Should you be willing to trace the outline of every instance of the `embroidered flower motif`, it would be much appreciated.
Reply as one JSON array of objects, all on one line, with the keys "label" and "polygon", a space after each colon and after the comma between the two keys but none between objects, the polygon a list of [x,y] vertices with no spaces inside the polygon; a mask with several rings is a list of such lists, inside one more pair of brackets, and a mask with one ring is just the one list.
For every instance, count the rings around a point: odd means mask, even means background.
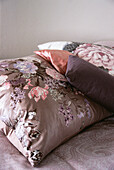
[{"label": "embroidered flower motif", "polygon": [[35,126],[34,125],[31,121],[28,121],[24,123],[24,125],[26,128],[31,127]]},{"label": "embroidered flower motif", "polygon": [[42,88],[38,86],[33,88],[32,88],[28,94],[28,96],[30,99],[34,98],[34,99],[37,103],[40,99],[41,97],[44,101],[45,100],[48,94],[48,90],[47,92],[48,87],[46,85],[45,88]]},{"label": "embroidered flower motif", "polygon": [[19,121],[16,128],[15,133],[17,137],[21,142],[25,134],[24,122],[22,121],[23,122]]},{"label": "embroidered flower motif", "polygon": [[36,150],[30,153],[30,157],[33,161],[37,161],[39,163],[40,162],[42,157],[42,152],[41,154],[40,150]]},{"label": "embroidered flower motif", "polygon": [[34,117],[35,115],[36,117],[36,112],[29,112],[28,115],[28,119],[32,120]]},{"label": "embroidered flower motif", "polygon": [[17,78],[19,79],[9,80],[9,81],[12,86],[17,87],[15,86],[20,86],[20,84],[23,85],[25,84],[26,80],[25,78]]},{"label": "embroidered flower motif", "polygon": [[16,87],[13,92],[12,92],[10,96],[11,96],[10,105],[14,110],[16,108],[16,104],[22,101],[25,97],[25,92],[19,88]]},{"label": "embroidered flower motif", "polygon": [[89,119],[91,118],[91,114],[89,101],[85,98],[84,100],[86,104],[86,112]]},{"label": "embroidered flower motif", "polygon": [[53,89],[54,88],[59,88],[58,80],[53,79],[49,77],[46,77],[44,81],[44,82],[48,87]]},{"label": "embroidered flower motif", "polygon": [[86,98],[84,100],[86,108],[85,110],[82,110],[80,107],[76,109],[78,109],[78,112],[77,117],[80,119],[85,117],[86,115],[90,120],[91,116],[91,114],[89,102]]},{"label": "embroidered flower motif", "polygon": [[86,116],[90,119],[91,118],[91,114],[89,102],[86,98],[84,98],[84,102],[85,102],[86,109],[82,110],[82,108],[81,107],[77,107],[77,113],[78,111],[77,117],[80,119],[84,118]]},{"label": "embroidered flower motif", "polygon": [[25,123],[23,119],[20,119],[20,120],[17,124],[15,131],[15,133],[17,137],[20,141],[21,143],[22,141],[23,148],[24,146],[27,150],[29,148],[31,143],[32,139],[28,137],[27,133],[27,129],[25,125]]},{"label": "embroidered flower motif", "polygon": [[31,111],[29,112],[25,111],[22,110],[17,118],[15,126],[15,133],[17,137],[20,141],[22,144],[24,148],[28,150],[29,146],[30,147],[32,140],[33,140],[39,137],[41,133],[40,132],[39,130],[36,130],[37,126],[37,120],[35,124],[35,120],[33,124],[32,120],[34,117],[35,119],[36,113],[37,112]]},{"label": "embroidered flower motif", "polygon": [[68,126],[69,126],[70,122],[74,119],[73,118],[72,112],[70,107],[71,103],[71,101],[70,101],[67,103],[63,102],[65,103],[61,104],[59,110],[59,114],[62,114],[64,116],[65,120],[65,125]]},{"label": "embroidered flower motif", "polygon": [[82,45],[81,45],[78,47],[76,49],[74,53],[74,54],[79,56],[79,57],[84,59],[84,60],[88,61],[93,64],[99,67],[103,66],[106,69],[110,70],[111,72],[108,73],[112,73],[112,70],[114,73],[114,50],[109,49],[104,47],[91,44],[84,44]]},{"label": "embroidered flower motif", "polygon": [[25,119],[27,114],[27,111],[25,110],[21,110],[20,109],[19,114],[16,120],[15,119],[16,123],[23,120],[20,119],[22,119],[22,115],[24,115],[23,119]]},{"label": "embroidered flower motif", "polygon": [[32,63],[33,62],[25,61],[17,61],[17,63],[13,65],[15,69],[16,67],[20,72],[25,73],[33,73],[33,74],[37,72],[35,71],[39,68]]},{"label": "embroidered flower motif", "polygon": [[27,83],[24,87],[24,89],[29,89],[29,86],[34,86],[31,84],[31,80],[29,79],[25,80],[27,81]]},{"label": "embroidered flower motif", "polygon": [[79,112],[77,115],[77,117],[81,119],[82,118],[84,117],[84,113],[83,112]]},{"label": "embroidered flower motif", "polygon": [[44,82],[49,88],[54,89],[58,89],[60,86],[65,87],[66,87],[66,82],[60,81],[55,79],[49,78],[51,77],[46,77],[44,80]]},{"label": "embroidered flower motif", "polygon": [[24,148],[28,150],[31,144],[31,140],[32,139],[28,138],[28,136],[24,135],[24,136],[22,140],[22,144]]},{"label": "embroidered flower motif", "polygon": [[63,96],[64,95],[60,93],[55,89],[49,89],[50,95],[52,95],[52,97],[55,101],[60,100],[62,100]]},{"label": "embroidered flower motif", "polygon": [[14,100],[19,101],[20,101],[25,98],[25,91],[21,90],[21,89],[16,87],[12,93],[11,92],[11,96]]},{"label": "embroidered flower motif", "polygon": [[39,137],[41,133],[37,130],[31,130],[30,133],[30,135],[29,135],[32,140],[33,140]]}]

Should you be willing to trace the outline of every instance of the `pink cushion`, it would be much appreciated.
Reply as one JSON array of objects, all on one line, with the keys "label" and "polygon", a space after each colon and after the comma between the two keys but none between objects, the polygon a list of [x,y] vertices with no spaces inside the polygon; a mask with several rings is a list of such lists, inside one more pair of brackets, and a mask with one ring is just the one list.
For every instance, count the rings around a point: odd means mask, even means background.
[{"label": "pink cushion", "polygon": [[61,50],[38,50],[40,51],[35,51],[35,55],[36,54],[42,57],[52,64],[61,74],[65,74],[67,66],[68,59],[69,55],[73,54],[67,51]]}]

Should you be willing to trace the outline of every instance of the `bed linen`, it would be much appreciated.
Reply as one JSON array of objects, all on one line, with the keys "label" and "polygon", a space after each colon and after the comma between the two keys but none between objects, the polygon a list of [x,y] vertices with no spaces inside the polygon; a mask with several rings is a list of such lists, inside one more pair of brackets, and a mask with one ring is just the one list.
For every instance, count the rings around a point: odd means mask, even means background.
[{"label": "bed linen", "polygon": [[80,42],[66,41],[53,41],[51,42],[44,43],[42,44],[38,44],[38,49],[41,50],[47,49],[58,50],[65,50],[71,52],[73,52],[76,48],[77,47],[81,44],[84,44]]},{"label": "bed linen", "polygon": [[31,166],[26,159],[8,140],[4,134],[0,130],[0,170],[34,170],[38,169],[43,170],[91,170],[114,170],[114,116],[111,117],[106,119],[100,122],[93,125],[63,144],[57,148],[46,157],[41,163],[39,167],[40,168],[35,168],[31,167]]},{"label": "bed linen", "polygon": [[67,50],[61,50],[45,49],[37,51],[34,51],[34,53],[44,58],[54,66],[61,74],[65,74],[66,72],[66,71],[68,60],[69,55],[73,55],[83,59],[88,62],[89,62],[94,65],[102,69],[112,75],[114,75],[114,49],[109,47],[98,45],[88,43],[84,43],[79,45],[74,49],[74,50],[70,52],[66,49]]},{"label": "bed linen", "polygon": [[[53,67],[48,64],[44,60],[37,56],[29,56],[24,58],[11,60],[8,62],[6,61],[1,63],[1,70],[2,74],[0,78],[1,88],[1,100],[4,104],[4,96],[11,93],[11,99],[5,99],[7,106],[5,112],[1,102],[1,114],[0,116],[1,122],[0,126],[1,128],[7,136],[10,141],[15,145],[17,149],[25,155],[28,159],[32,165],[39,163],[39,157],[43,154],[38,150],[33,150],[39,148],[43,149],[44,154],[43,157],[44,157],[51,151],[56,148],[56,147],[84,129],[86,127],[107,117],[113,114],[109,112],[104,108],[92,101],[82,94],[74,89],[70,87],[65,85],[67,83],[63,75],[56,74],[56,71],[54,71]],[[35,102],[42,101],[46,99],[48,93],[47,90],[49,89],[50,96],[51,102],[55,108],[60,104],[62,104],[62,109],[57,110],[60,111],[54,115],[61,117],[52,119],[54,123],[51,122],[54,126],[53,127],[59,129],[54,129],[53,133],[57,133],[55,139],[51,136],[50,131],[51,124],[46,122],[50,122],[48,115],[44,119],[46,124],[48,135],[45,136],[45,129],[42,129],[44,125],[42,124],[40,126],[40,122],[42,123],[42,118],[40,114],[41,110],[38,113],[38,117],[34,119],[38,111],[37,107],[35,110],[31,107],[36,106]],[[36,95],[32,94],[34,87],[38,83],[43,86],[44,93],[39,93]],[[29,91],[27,98],[23,95],[19,95],[18,102],[16,96],[18,97],[17,92],[17,86]],[[47,82],[46,74],[48,74],[48,78],[53,79],[53,87],[50,84],[50,80],[47,84],[43,84],[43,81]],[[31,109],[24,113],[23,109],[26,107],[26,103],[25,99],[23,103],[22,98],[28,99],[27,103],[27,107]],[[40,105],[44,112],[43,114],[46,115],[45,107],[43,108],[43,103],[41,102],[37,105],[40,109]],[[57,90],[59,86],[59,94],[56,95],[52,93],[56,85]],[[39,70],[37,73],[40,78],[38,82],[35,76],[34,78],[37,69]],[[61,98],[65,102],[65,106],[60,102]],[[29,99],[29,98],[34,100],[30,103],[34,103],[30,105]],[[38,126],[40,130],[37,129],[36,119],[38,122]],[[28,74],[28,71],[33,72],[33,74]],[[50,104],[49,101],[48,99],[46,104]],[[20,112],[20,108],[22,107],[22,112]],[[67,99],[72,101],[66,102]],[[32,143],[30,142],[32,141],[28,139],[33,139]],[[13,90],[14,87],[14,94],[12,94]],[[12,110],[10,107],[8,106],[12,106]],[[32,131],[31,128],[35,128]],[[54,141],[50,144],[50,141]],[[7,162],[7,156],[5,160]],[[58,140],[57,136],[60,137]],[[27,73],[25,75],[22,73]],[[18,83],[18,78],[20,79]],[[65,90],[62,86],[66,88]],[[6,91],[4,94],[4,89]],[[12,104],[10,102],[13,100]],[[3,121],[3,126],[1,125]],[[31,143],[33,145],[31,148]],[[17,105],[16,106],[16,101],[17,101]],[[35,160],[38,159],[38,162]],[[65,111],[63,114],[63,110]],[[38,142],[36,139],[38,138]],[[68,90],[73,89],[70,91]],[[52,111],[53,113],[53,106]],[[18,76],[19,72],[19,78]],[[57,122],[54,121],[57,120]]]}]

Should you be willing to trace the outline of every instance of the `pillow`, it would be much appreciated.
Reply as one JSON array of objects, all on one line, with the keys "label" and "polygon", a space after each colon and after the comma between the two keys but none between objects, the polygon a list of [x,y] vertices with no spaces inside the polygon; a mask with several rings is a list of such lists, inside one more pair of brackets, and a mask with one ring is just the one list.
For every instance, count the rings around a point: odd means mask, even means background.
[{"label": "pillow", "polygon": [[38,56],[34,55],[34,56],[23,58],[18,59],[1,61],[0,64],[0,128],[5,134],[9,140],[28,160],[32,166],[37,166],[44,157],[55,148],[79,132],[86,127],[107,117],[113,114],[107,111],[107,110],[83,95],[69,84],[64,76],[57,72],[47,61],[42,58]]},{"label": "pillow", "polygon": [[74,53],[74,52],[79,45],[83,44],[85,43],[77,42],[72,42],[72,43],[65,45],[63,49],[64,50]]},{"label": "pillow", "polygon": [[67,67],[66,76],[68,80],[71,84],[82,92],[89,97],[95,101],[99,103],[108,109],[114,112],[114,77],[110,75],[106,72],[97,67],[90,63],[76,56],[69,56],[68,64]]},{"label": "pillow", "polygon": [[59,50],[38,50],[40,51],[35,51],[35,55],[36,54],[42,57],[52,64],[60,73],[65,74],[67,66],[68,58],[68,56],[72,54],[73,53],[67,52],[69,51]]},{"label": "pillow", "polygon": [[59,50],[63,50],[68,51],[73,53],[76,48],[81,44],[85,44],[80,42],[65,41],[56,41],[54,42],[49,42],[41,44],[38,45],[38,49],[41,50],[48,49]]},{"label": "pillow", "polygon": [[108,72],[109,74],[114,75],[114,50],[112,49],[107,48],[103,46],[101,46],[90,44],[82,44],[84,45],[79,45],[81,46],[77,47],[74,53],[74,55],[76,55],[81,58],[82,58],[87,61],[88,61],[93,64],[96,65],[96,66],[101,68]]},{"label": "pillow", "polygon": [[67,45],[73,43],[70,41],[52,41],[54,42],[49,42],[41,44],[38,45],[38,49],[41,50],[46,49],[50,49],[63,50],[63,48]]}]

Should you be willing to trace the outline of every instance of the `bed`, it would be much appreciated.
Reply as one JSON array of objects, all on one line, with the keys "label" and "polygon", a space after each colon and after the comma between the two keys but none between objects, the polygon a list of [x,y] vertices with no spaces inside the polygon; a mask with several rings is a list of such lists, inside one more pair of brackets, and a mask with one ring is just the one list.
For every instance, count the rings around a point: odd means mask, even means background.
[{"label": "bed", "polygon": [[[114,170],[114,114],[114,108],[113,104],[114,94],[113,62],[114,56],[113,48],[90,44],[65,42],[64,49],[49,49],[50,45],[49,45],[48,49],[39,49],[39,51],[35,51],[35,55],[15,59],[0,61],[0,133],[0,170],[17,169],[37,169],[78,170],[89,170],[93,169],[100,170]],[[91,58],[88,63],[88,58],[87,51],[90,52],[90,49],[99,50],[103,50],[102,53],[105,53],[105,56],[100,65]],[[78,75],[78,79],[71,79],[71,73]],[[78,71],[74,69],[74,63],[79,64],[77,67]],[[89,73],[85,80],[82,73]],[[107,81],[107,85],[103,85],[105,77]],[[90,88],[91,83],[95,88]],[[106,55],[110,60],[106,61]],[[95,79],[96,81],[92,80],[93,74]],[[84,79],[82,84],[80,77]],[[100,51],[98,54],[102,56]],[[85,54],[86,53],[86,60],[85,58]]]},{"label": "bed", "polygon": [[31,166],[23,155],[9,142],[5,135],[1,132],[0,133],[0,168],[1,170],[5,170],[12,169],[12,170],[17,169],[21,170],[25,169],[41,169],[50,170],[54,169],[61,170],[89,170],[87,169],[92,170],[92,169],[99,170],[113,170],[114,168],[114,117],[110,117],[110,118],[104,120],[88,128],[65,143],[57,148],[46,157],[42,162],[39,167],[40,168],[32,168]]}]

